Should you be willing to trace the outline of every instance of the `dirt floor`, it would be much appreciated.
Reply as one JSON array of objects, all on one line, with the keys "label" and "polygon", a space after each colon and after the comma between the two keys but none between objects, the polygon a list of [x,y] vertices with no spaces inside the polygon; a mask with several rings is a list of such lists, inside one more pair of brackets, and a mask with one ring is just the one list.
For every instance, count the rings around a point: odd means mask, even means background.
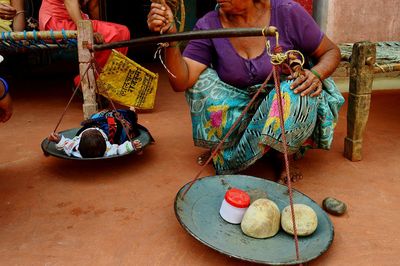
[{"label": "dirt floor", "polygon": [[[95,162],[80,162],[44,156],[40,147],[42,141],[55,127],[71,94],[68,80],[59,75],[41,76],[34,78],[13,80],[11,89],[15,105],[14,115],[8,123],[0,125],[0,245],[0,262],[4,265],[254,265],[221,254],[202,244],[188,234],[179,224],[174,213],[174,199],[179,189],[196,175],[200,168],[196,163],[196,157],[203,151],[193,146],[191,135],[191,125],[187,106],[183,94],[172,91],[162,71],[155,107],[152,112],[139,114],[139,121],[153,133],[156,143],[146,148],[143,155]],[[346,114],[347,104],[342,108],[333,146],[330,151],[315,150],[308,152],[299,164],[305,178],[294,186],[320,204],[325,197],[335,197],[347,203],[348,211],[343,217],[330,216],[335,232],[333,243],[326,252],[308,265],[398,265],[400,248],[398,235],[400,180],[400,107],[400,90],[388,91],[373,92],[370,116],[364,139],[363,161],[351,162],[343,157],[343,144],[346,131]],[[77,127],[82,118],[82,104],[80,99],[75,99],[65,115],[59,130]],[[244,173],[265,178],[272,178],[271,166],[261,161]],[[212,166],[208,166],[202,175],[206,176],[214,174]]]}]

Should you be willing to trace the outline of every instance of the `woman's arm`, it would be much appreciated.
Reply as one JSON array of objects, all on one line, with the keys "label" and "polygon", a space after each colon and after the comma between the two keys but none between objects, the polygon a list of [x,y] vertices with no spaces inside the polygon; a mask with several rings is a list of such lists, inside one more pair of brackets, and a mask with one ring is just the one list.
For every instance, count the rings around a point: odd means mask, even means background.
[{"label": "woman's arm", "polygon": [[11,0],[11,5],[16,9],[16,13],[13,19],[13,31],[23,31],[25,28],[25,15],[24,4],[24,0]]},{"label": "woman's arm", "polygon": [[[171,85],[175,91],[184,91],[193,86],[198,79],[200,74],[207,66],[191,59],[183,57],[176,41],[169,44],[169,47],[165,48],[165,60],[167,68],[174,76],[169,73],[169,78]],[[149,12],[147,21],[149,29],[156,32],[165,33],[176,33],[177,29],[173,17],[172,10],[163,2],[162,4],[156,3],[152,3],[150,12]]]},{"label": "woman's arm", "polygon": [[83,19],[80,7],[79,2],[78,0],[64,0],[64,3],[69,15],[75,24],[77,25],[78,21]]},{"label": "woman's arm", "polygon": [[312,69],[318,73],[319,73],[321,80],[323,80],[328,77],[331,76],[338,66],[341,59],[341,55],[340,50],[337,45],[332,42],[328,37],[324,36],[321,43],[311,56],[316,59],[317,63]]},{"label": "woman's arm", "polygon": [[336,69],[340,62],[341,57],[339,48],[331,41],[328,37],[324,36],[321,42],[315,51],[311,55],[317,63],[311,70],[304,70],[304,75],[296,79],[291,86],[294,90],[295,93],[299,93],[303,96],[310,94],[311,97],[319,95],[322,91],[322,81],[331,75]]},{"label": "woman's arm", "polygon": [[[64,3],[67,10],[71,18],[75,24],[76,26],[78,22],[78,21],[83,19],[82,14],[82,10],[81,12],[79,1],[77,0],[64,0]],[[102,35],[100,33],[96,32],[93,33],[94,42],[97,44],[99,44],[104,43],[104,39]]]}]

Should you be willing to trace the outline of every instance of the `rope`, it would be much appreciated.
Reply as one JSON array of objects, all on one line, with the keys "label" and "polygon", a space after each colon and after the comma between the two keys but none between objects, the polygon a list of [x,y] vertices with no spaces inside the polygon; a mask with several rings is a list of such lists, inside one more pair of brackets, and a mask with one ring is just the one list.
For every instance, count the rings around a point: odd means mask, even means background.
[{"label": "rope", "polygon": [[[69,107],[81,84],[81,79],[78,84],[75,88],[73,93],[69,100],[60,117],[57,124],[56,125],[53,131],[54,134],[57,130],[62,120],[65,115],[67,110]],[[83,76],[87,76],[86,75],[88,71],[91,66],[91,64],[90,63],[84,72]],[[46,150],[47,150],[50,143],[50,141],[47,142]]]},{"label": "rope", "polygon": [[[289,52],[298,52],[304,61],[304,58],[300,52],[296,51],[287,51],[284,55],[282,52],[282,48],[279,44],[277,36],[276,44],[277,44],[274,50],[273,58],[271,55],[271,62],[274,67],[272,71],[253,97],[224,137],[218,144],[216,148],[212,152],[210,156],[192,181],[190,181],[188,186],[184,191],[181,197],[183,201],[187,193],[193,185],[199,179],[200,175],[205,168],[217,154],[226,140],[231,134],[258,96],[260,92],[264,89],[272,75],[274,79],[276,95],[277,95],[279,115],[283,149],[284,153],[285,166],[287,177],[287,183],[291,213],[291,216],[293,227],[296,257],[297,261],[300,259],[299,244],[293,202],[293,194],[291,182],[291,178],[288,154],[287,146],[287,142],[284,124],[285,122],[283,112],[283,100],[280,88],[280,80],[278,66],[284,64],[284,62],[289,56]],[[268,53],[269,51],[269,41],[266,42]],[[272,62],[274,60],[280,60],[279,64],[275,64],[277,61]]]},{"label": "rope", "polygon": [[[122,121],[122,117],[120,113],[118,112],[116,107],[114,103],[106,90],[101,91],[104,92],[106,94],[107,98],[110,102],[112,106],[113,110],[117,114],[116,117],[121,123],[126,134],[130,142],[132,142],[132,139],[129,133],[129,129],[128,129],[126,124]],[[92,57],[91,63],[97,77],[98,75],[99,77],[99,73],[97,69],[100,67],[94,59],[94,57]],[[97,82],[95,82],[95,86],[97,94],[100,94],[100,92],[97,85]],[[93,65],[94,63],[94,67]]]},{"label": "rope", "polygon": [[170,46],[169,43],[165,42],[166,43],[158,43],[158,46],[155,52],[153,57],[154,59],[158,58],[166,71],[174,78],[176,78],[176,77],[168,68],[164,62],[161,55],[161,52],[163,48],[166,48]]},{"label": "rope", "polygon": [[[87,75],[88,70],[91,68],[94,70],[96,77],[100,75],[97,69],[99,67],[96,62],[93,55],[91,55],[91,57],[90,61],[81,78],[78,84],[75,88],[73,93],[69,100],[60,117],[59,120],[54,129],[53,132],[54,133],[56,132],[61,122],[65,115],[65,114],[78,90],[82,82],[82,81]],[[122,121],[122,117],[120,113],[118,112],[114,103],[110,97],[107,91],[106,90],[104,91],[113,108],[113,111],[115,111],[117,120],[119,120],[121,123],[128,138],[131,143],[132,139],[129,133],[129,129],[128,129],[126,124]],[[98,85],[97,87],[97,82],[95,82],[95,89],[97,93],[98,94],[99,94]],[[50,143],[51,142],[47,142],[46,150],[47,150]],[[90,87],[90,79],[88,79],[89,85]],[[141,151],[140,150],[134,149],[138,151]]]},{"label": "rope", "polygon": [[291,183],[291,177],[289,163],[287,145],[286,135],[284,125],[285,122],[283,112],[283,105],[282,101],[283,99],[281,94],[279,76],[277,68],[274,64],[273,71],[275,83],[275,88],[278,102],[278,106],[280,122],[281,134],[282,138],[282,142],[284,153],[285,165],[287,177],[287,184],[289,195],[289,201],[290,205],[292,222],[293,226],[294,238],[295,244],[296,258],[298,261],[300,257],[299,252],[299,248],[297,231],[297,227],[295,221],[295,216],[293,202],[293,195]]},{"label": "rope", "polygon": [[[184,0],[166,0],[166,4],[170,7],[174,15],[174,17],[179,25],[179,27],[178,31],[180,32],[184,31],[185,21],[186,16],[185,11],[185,9]],[[180,13],[180,20],[177,18],[178,10]]]}]

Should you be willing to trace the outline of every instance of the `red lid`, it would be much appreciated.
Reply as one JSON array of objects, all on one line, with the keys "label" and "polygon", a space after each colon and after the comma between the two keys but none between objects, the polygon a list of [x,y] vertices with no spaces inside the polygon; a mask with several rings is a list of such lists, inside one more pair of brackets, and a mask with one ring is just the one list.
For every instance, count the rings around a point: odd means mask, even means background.
[{"label": "red lid", "polygon": [[228,190],[225,195],[225,200],[230,204],[235,207],[240,208],[245,208],[249,206],[250,204],[250,197],[246,192],[236,188],[231,188],[233,189]]}]

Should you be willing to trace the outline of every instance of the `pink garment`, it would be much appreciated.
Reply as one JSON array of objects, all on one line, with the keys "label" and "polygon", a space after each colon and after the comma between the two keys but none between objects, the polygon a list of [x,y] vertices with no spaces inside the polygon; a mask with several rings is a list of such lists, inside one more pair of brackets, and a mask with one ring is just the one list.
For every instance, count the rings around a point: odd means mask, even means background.
[{"label": "pink garment", "polygon": [[[64,0],[43,0],[39,12],[39,30],[75,30],[78,28],[70,17],[64,4]],[[92,20],[93,31],[100,33],[103,37],[105,43],[108,43],[122,41],[130,40],[130,34],[129,30],[126,26],[119,24],[96,20]],[[104,66],[112,50],[98,51],[94,55],[97,62],[100,67]],[[117,48],[118,51],[126,55],[128,51],[127,46],[122,48]],[[82,13],[83,19],[89,19],[87,14]],[[80,82],[78,76],[75,80],[75,85]]]}]

